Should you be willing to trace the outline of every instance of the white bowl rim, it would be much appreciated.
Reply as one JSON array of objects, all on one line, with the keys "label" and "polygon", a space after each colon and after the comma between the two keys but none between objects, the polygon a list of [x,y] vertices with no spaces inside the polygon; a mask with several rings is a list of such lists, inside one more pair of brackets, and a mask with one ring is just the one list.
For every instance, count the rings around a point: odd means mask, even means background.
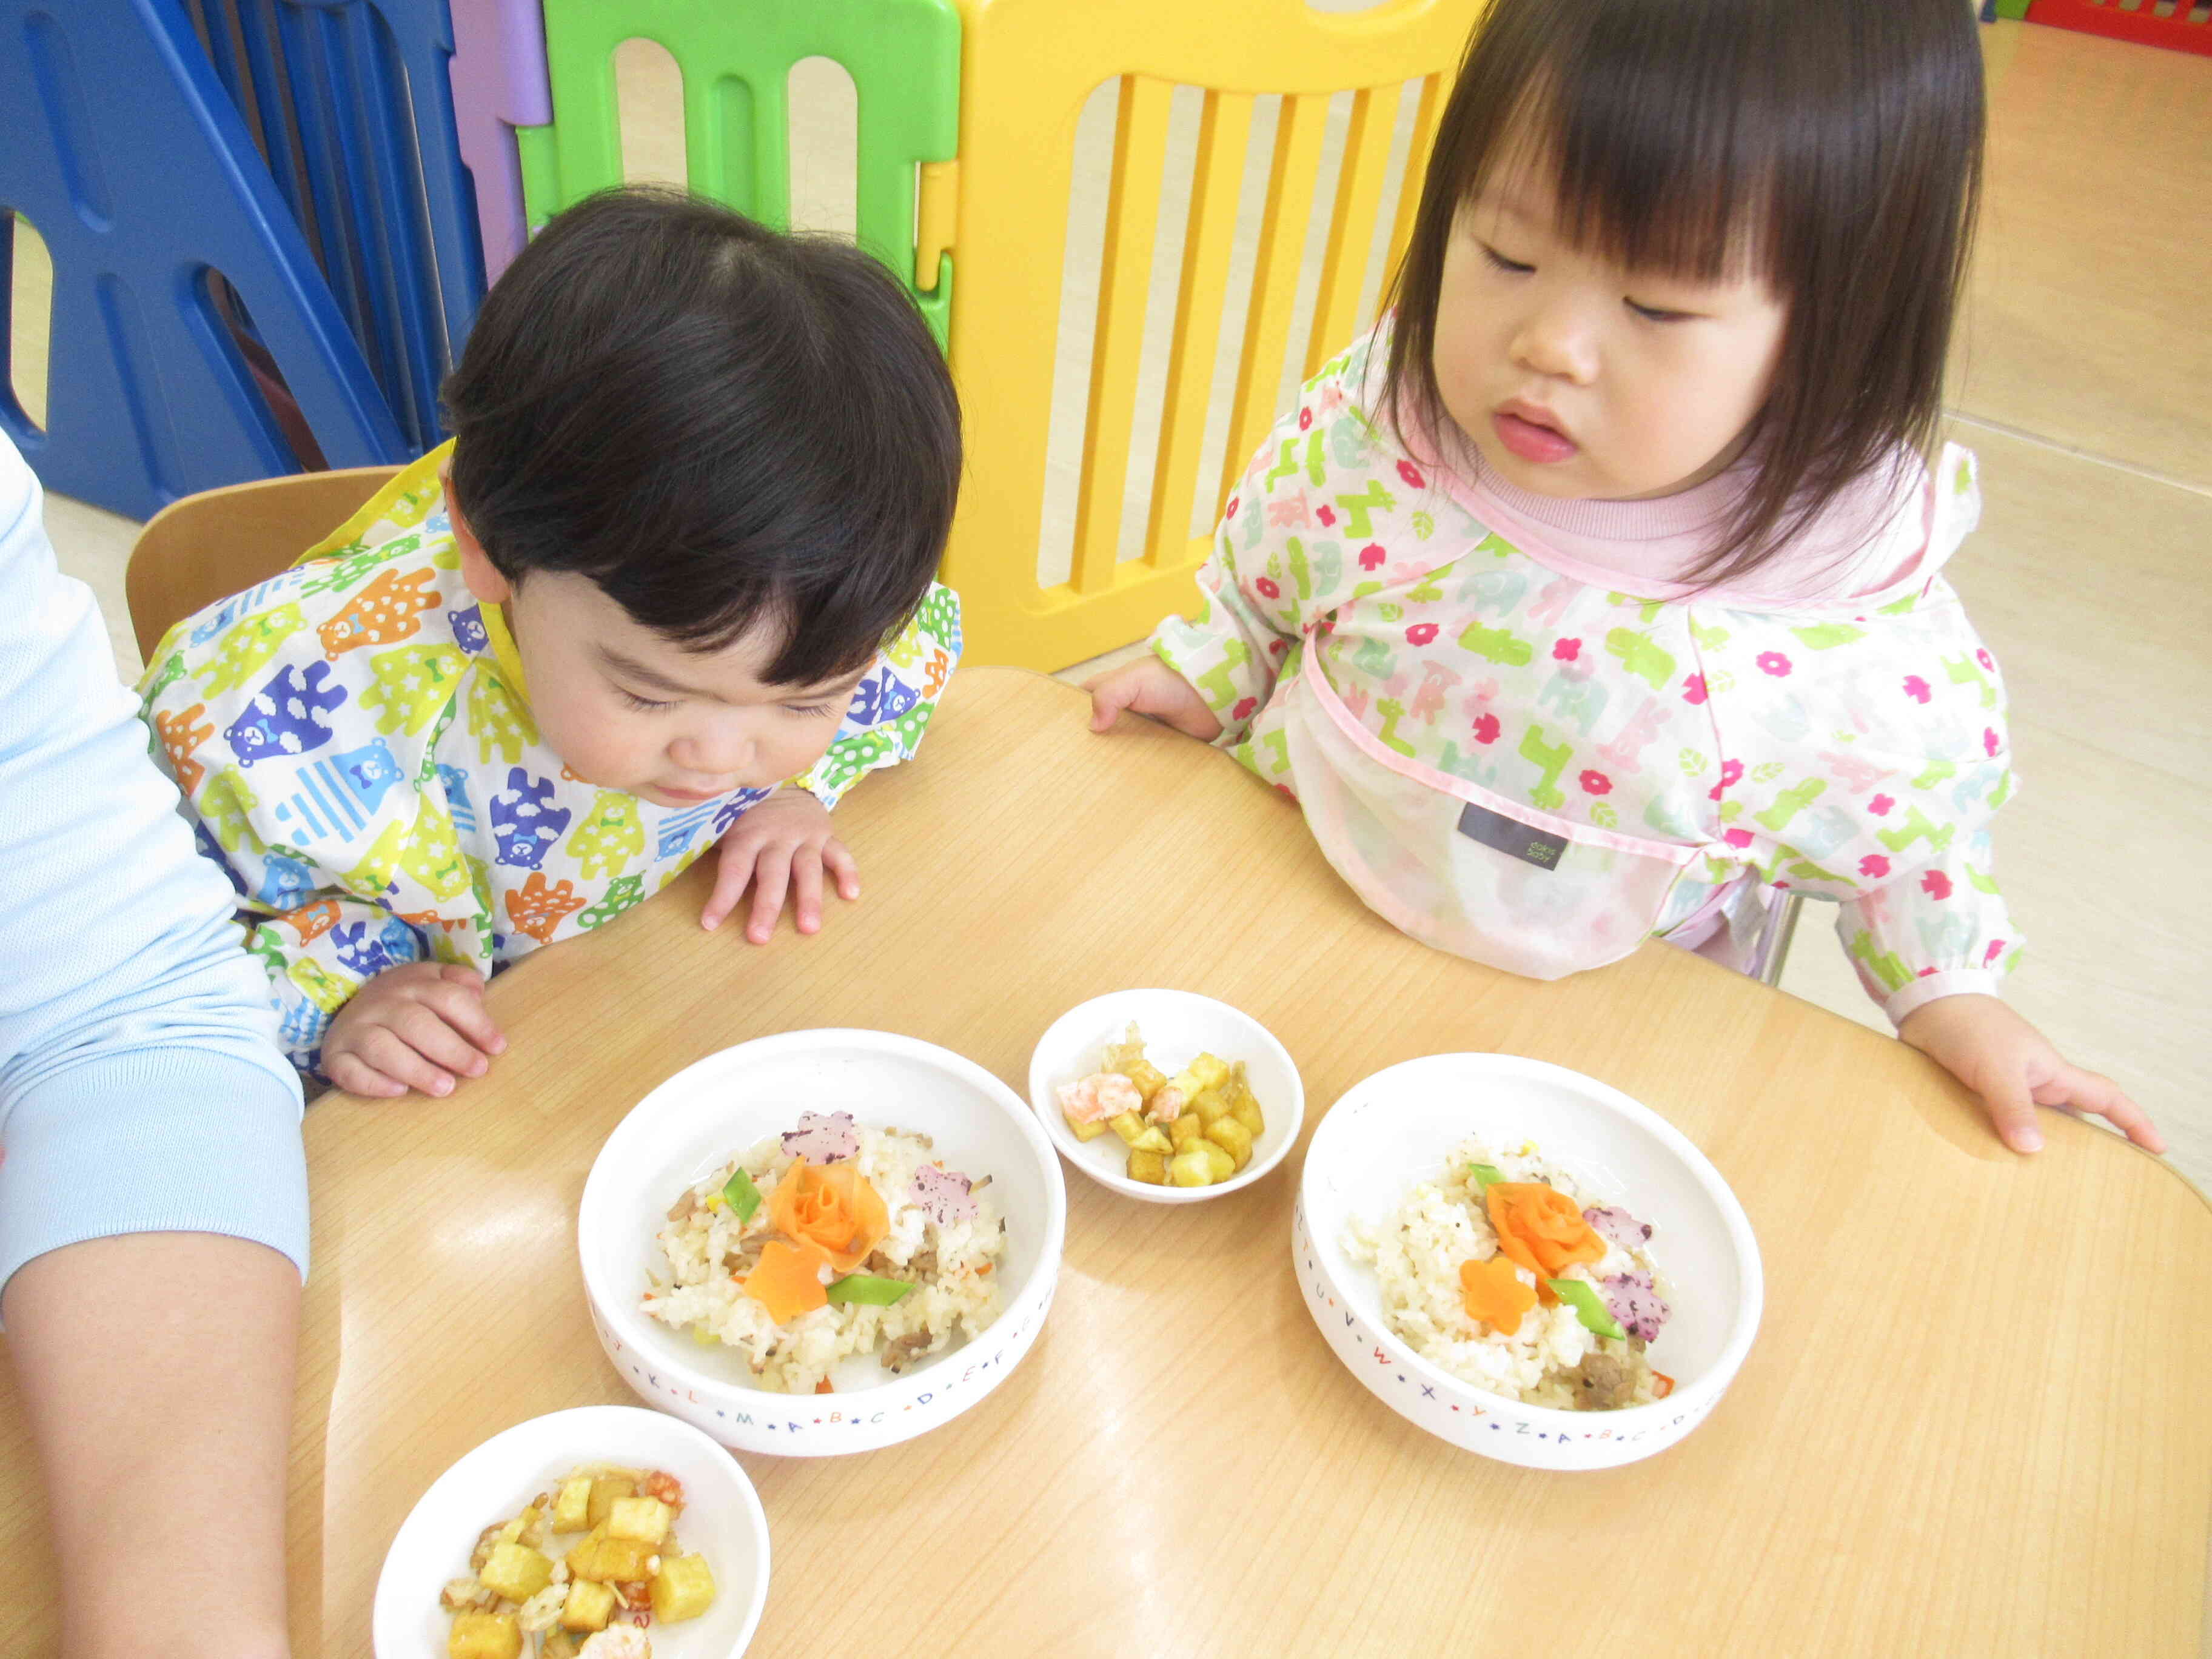
[{"label": "white bowl rim", "polygon": [[[578,1208],[577,1249],[588,1301],[599,1308],[630,1346],[653,1355],[653,1369],[681,1382],[688,1389],[772,1400],[793,1398],[779,1391],[757,1389],[693,1368],[685,1357],[634,1340],[636,1334],[647,1328],[633,1302],[609,1295],[593,1270],[595,1189],[603,1189],[602,1175],[609,1152],[653,1101],[695,1071],[741,1052],[761,1055],[829,1046],[862,1048],[941,1066],[996,1101],[1015,1121],[1016,1129],[1036,1156],[1047,1188],[1045,1231],[1030,1279],[993,1321],[993,1328],[1052,1294],[1065,1248],[1066,1193],[1057,1152],[1018,1096],[997,1076],[966,1057],[923,1039],[868,1028],[824,1027],[770,1034],[714,1051],[667,1077],[641,1097],[610,1133],[594,1158]],[[861,1389],[840,1389],[841,1394],[879,1403],[935,1391],[929,1366]]]},{"label": "white bowl rim", "polygon": [[[1283,1162],[1304,1130],[1304,1087],[1302,1075],[1286,1048],[1261,1021],[1243,1009],[1201,994],[1170,987],[1138,987],[1103,994],[1067,1010],[1053,1021],[1032,1048],[1030,1073],[1031,1106],[1048,1139],[1076,1169],[1112,1191],[1158,1204],[1188,1204],[1223,1197],[1261,1180]],[[1262,1046],[1279,1061],[1291,1082],[1292,1097],[1285,1131],[1275,1148],[1263,1158],[1256,1156],[1228,1181],[1195,1188],[1158,1187],[1095,1166],[1078,1152],[1084,1145],[1068,1128],[1040,1073],[1046,1048],[1061,1028],[1109,1005],[1139,996],[1177,1000],[1220,1011],[1250,1028]],[[1272,1132],[1275,1120],[1271,1111],[1268,1126]]]},{"label": "white bowl rim", "polygon": [[556,1423],[573,1424],[580,1441],[604,1440],[610,1414],[651,1420],[654,1432],[672,1431],[714,1455],[710,1461],[727,1469],[740,1498],[739,1513],[757,1556],[752,1593],[734,1656],[749,1648],[764,1611],[771,1573],[771,1539],[764,1508],[747,1472],[730,1450],[699,1428],[675,1416],[641,1406],[601,1403],[566,1408],[512,1424],[463,1453],[422,1492],[388,1543],[371,1606],[371,1638],[374,1643],[386,1592],[386,1580],[401,1537],[451,1481],[454,1490],[441,1495],[450,1503],[469,1485],[474,1465],[491,1461],[495,1449],[511,1438],[548,1432]]},{"label": "white bowl rim", "polygon": [[[1649,1404],[1606,1411],[1607,1424],[1640,1425],[1680,1413],[1690,1401],[1705,1404],[1725,1390],[1747,1355],[1763,1315],[1763,1267],[1754,1235],[1739,1201],[1710,1160],[1674,1126],[1610,1084],[1553,1062],[1496,1051],[1456,1051],[1410,1058],[1370,1074],[1350,1085],[1317,1123],[1300,1176],[1301,1216],[1311,1213],[1306,1198],[1310,1182],[1319,1174],[1316,1160],[1336,1106],[1403,1071],[1455,1061],[1503,1062],[1504,1072],[1565,1081],[1594,1092],[1601,1103],[1650,1132],[1678,1157],[1717,1206],[1738,1262],[1744,1285],[1725,1345],[1700,1376]],[[1586,1423],[1590,1413],[1530,1404],[1469,1383],[1421,1356],[1389,1329],[1384,1318],[1358,1309],[1392,1356],[1429,1379],[1541,1424]],[[1319,1242],[1308,1222],[1308,1237]]]}]

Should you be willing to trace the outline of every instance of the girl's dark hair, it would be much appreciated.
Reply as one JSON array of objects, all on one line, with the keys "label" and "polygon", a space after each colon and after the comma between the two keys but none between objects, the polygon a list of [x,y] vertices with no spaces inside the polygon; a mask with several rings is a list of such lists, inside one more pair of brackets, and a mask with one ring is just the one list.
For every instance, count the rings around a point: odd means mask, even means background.
[{"label": "girl's dark hair", "polygon": [[1983,71],[1972,9],[1960,0],[1497,0],[1474,32],[1438,130],[1399,277],[1385,389],[1401,429],[1450,434],[1431,360],[1444,256],[1458,215],[1494,169],[1534,157],[1553,167],[1563,236],[1631,268],[1707,281],[1741,270],[1765,276],[1790,312],[1771,395],[1754,422],[1758,474],[1696,575],[1710,582],[1741,575],[1768,560],[1856,479],[1933,445],[1947,349],[1967,261],[1981,177],[1984,130]]},{"label": "girl's dark hair", "polygon": [[640,623],[693,650],[720,650],[763,622],[783,635],[766,683],[810,685],[860,668],[917,607],[927,590],[950,528],[962,464],[959,410],[944,359],[908,295],[878,262],[846,243],[775,233],[711,201],[671,189],[628,187],[596,194],[551,221],[490,291],[443,396],[454,435],[451,496],[496,569],[517,583],[541,569],[586,575]]}]

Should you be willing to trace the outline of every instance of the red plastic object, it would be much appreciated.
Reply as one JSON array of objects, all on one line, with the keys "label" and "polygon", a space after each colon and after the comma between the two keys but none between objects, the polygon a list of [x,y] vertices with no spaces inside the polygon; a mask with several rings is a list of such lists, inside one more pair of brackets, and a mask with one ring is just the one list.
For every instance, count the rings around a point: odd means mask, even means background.
[{"label": "red plastic object", "polygon": [[2212,56],[2212,21],[2196,22],[2188,21],[2197,0],[2184,0],[2169,17],[2156,16],[2148,0],[2136,11],[2124,11],[2116,0],[2032,0],[2027,10],[2027,21],[2131,42]]}]

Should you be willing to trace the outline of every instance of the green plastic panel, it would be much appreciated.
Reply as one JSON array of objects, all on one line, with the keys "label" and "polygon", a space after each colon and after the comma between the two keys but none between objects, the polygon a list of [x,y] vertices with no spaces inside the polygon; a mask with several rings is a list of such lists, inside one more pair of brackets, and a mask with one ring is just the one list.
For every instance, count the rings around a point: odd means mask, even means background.
[{"label": "green plastic panel", "polygon": [[[517,130],[526,215],[533,230],[556,211],[623,178],[613,53],[624,40],[646,37],[667,49],[683,75],[687,176],[690,186],[779,229],[790,225],[789,75],[795,64],[817,55],[838,62],[853,78],[857,106],[855,239],[913,288],[917,164],[951,160],[957,152],[961,24],[952,0],[543,0],[553,124]],[[949,313],[951,257],[945,255],[933,290],[914,295],[942,345]]]}]

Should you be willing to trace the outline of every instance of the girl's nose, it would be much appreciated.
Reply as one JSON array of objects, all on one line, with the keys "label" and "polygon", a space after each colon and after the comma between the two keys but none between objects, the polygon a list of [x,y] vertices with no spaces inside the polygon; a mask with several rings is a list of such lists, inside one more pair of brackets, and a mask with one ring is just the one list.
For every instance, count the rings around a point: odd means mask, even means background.
[{"label": "girl's nose", "polygon": [[1594,334],[1572,304],[1564,301],[1540,307],[1525,319],[1510,347],[1515,364],[1537,374],[1580,386],[1593,382],[1598,371]]}]

